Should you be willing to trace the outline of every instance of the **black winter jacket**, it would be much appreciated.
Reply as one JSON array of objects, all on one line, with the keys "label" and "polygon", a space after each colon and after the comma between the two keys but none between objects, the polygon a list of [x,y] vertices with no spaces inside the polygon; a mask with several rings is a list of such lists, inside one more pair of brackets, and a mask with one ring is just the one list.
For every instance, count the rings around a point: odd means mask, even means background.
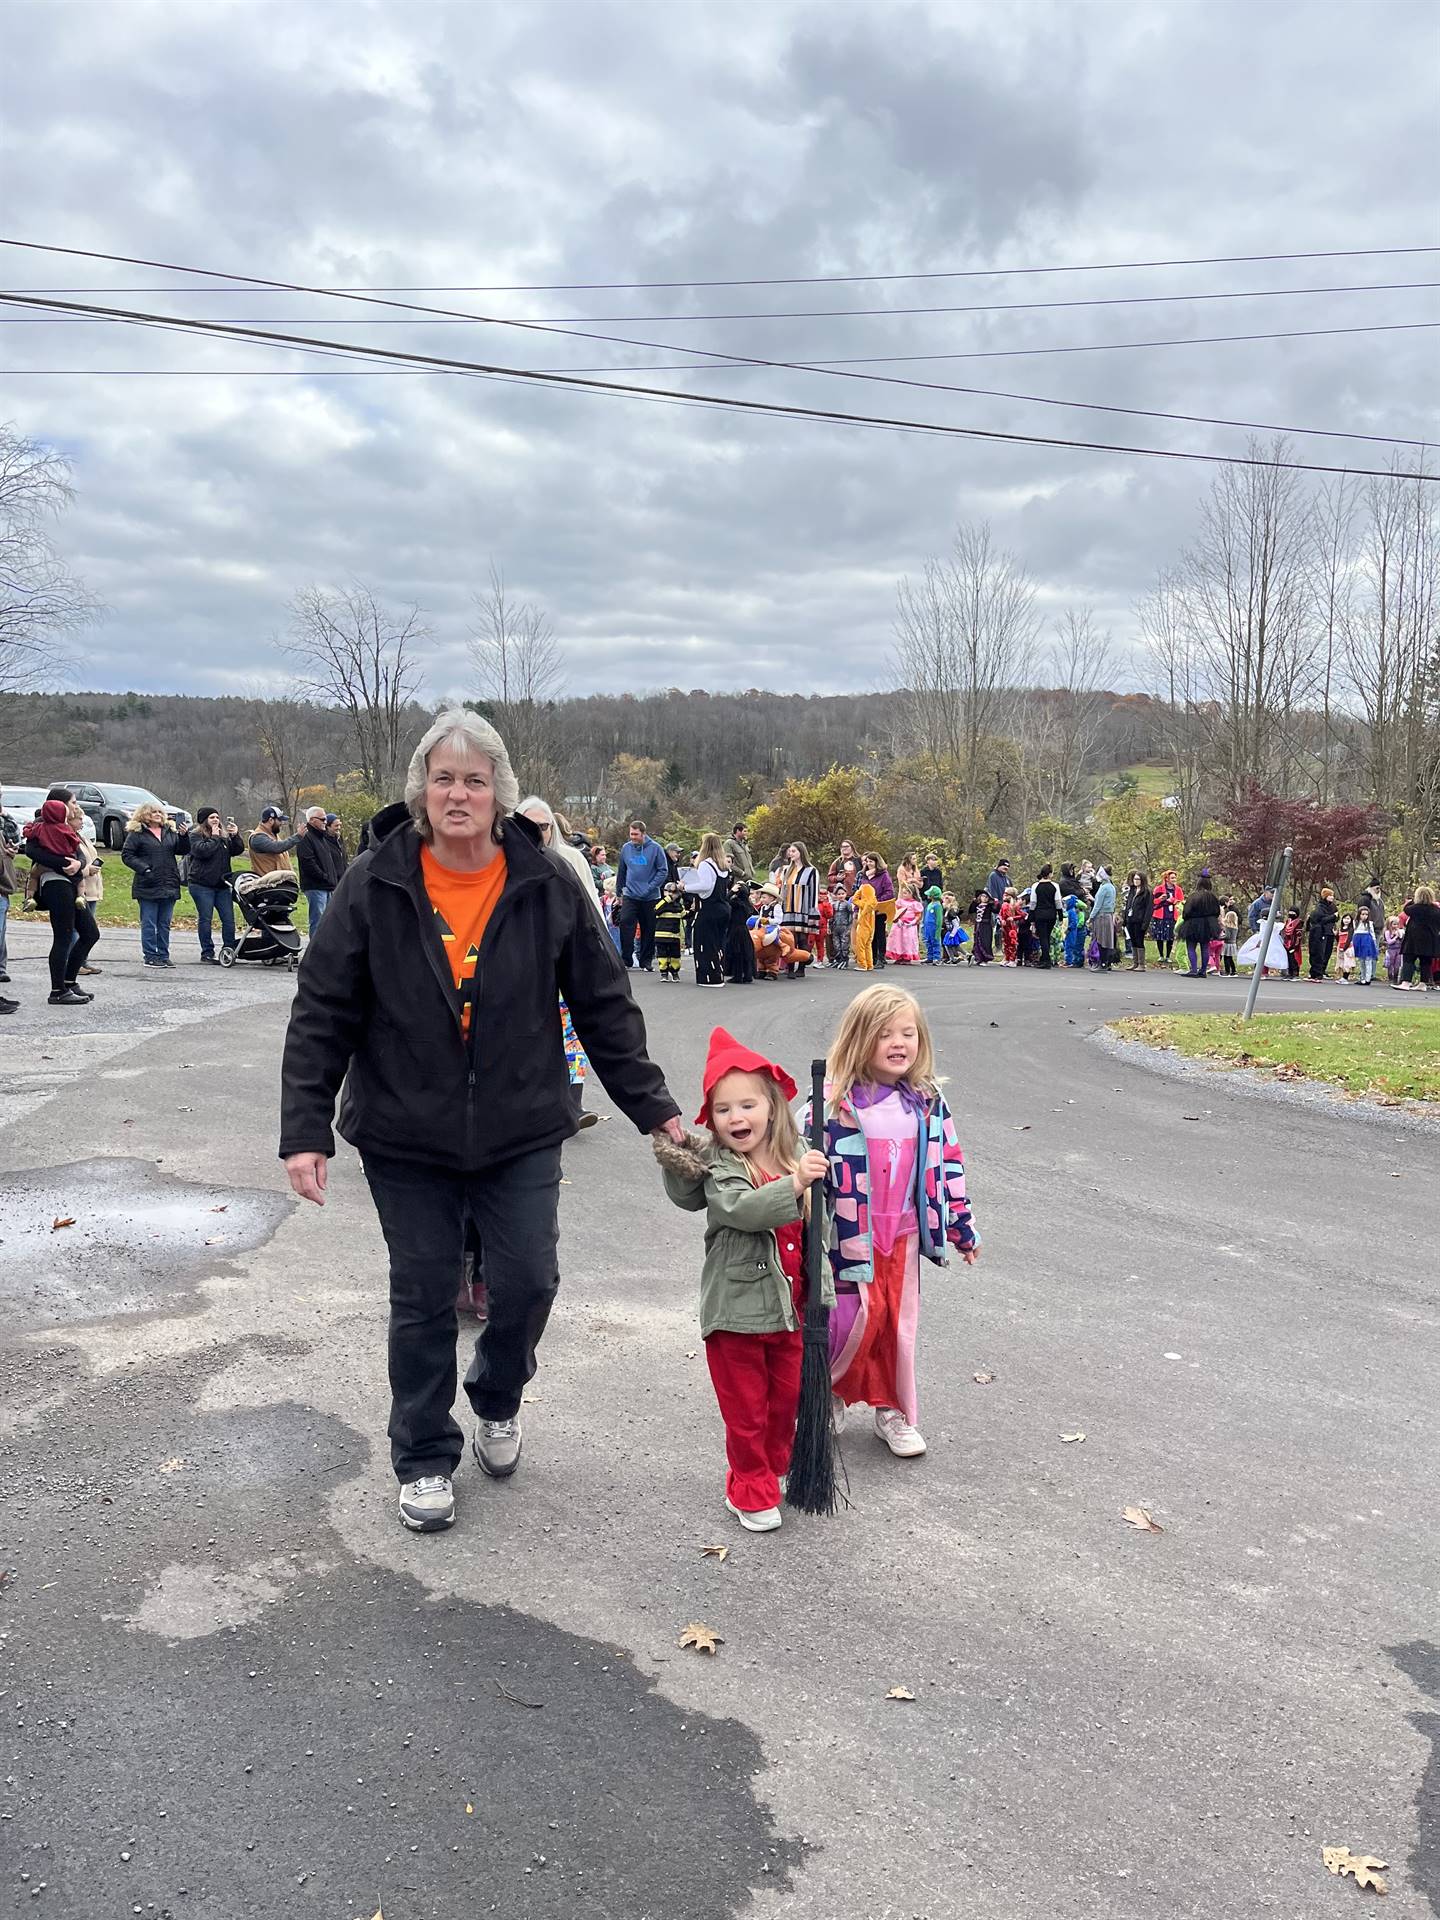
[{"label": "black winter jacket", "polygon": [[1406,959],[1432,958],[1440,954],[1440,906],[1432,903],[1409,901],[1404,905],[1407,917],[1403,936],[1402,957]]},{"label": "black winter jacket", "polygon": [[507,878],[482,942],[469,1042],[462,1036],[461,1005],[423,881],[419,838],[402,804],[376,815],[370,848],[351,863],[302,961],[283,1055],[280,1154],[336,1151],[331,1120],[343,1080],[338,1132],[359,1149],[463,1171],[480,1170],[564,1139],[575,1132],[558,1003],[563,994],[582,1044],[610,1096],[643,1132],[679,1113],[659,1070],[647,1057],[644,1023],[612,940],[566,865],[541,849],[528,824],[512,817],[504,825]]},{"label": "black winter jacket", "polygon": [[295,850],[299,884],[302,890],[334,892],[345,869],[344,848],[328,833],[308,829],[299,837]]},{"label": "black winter jacket", "polygon": [[1221,906],[1217,895],[1208,887],[1203,885],[1186,898],[1178,936],[1183,942],[1199,944],[1221,939]]},{"label": "black winter jacket", "polygon": [[231,859],[245,854],[245,842],[240,834],[227,835],[223,833],[212,836],[197,829],[191,832],[187,882],[192,887],[215,889],[225,886],[231,879]]},{"label": "black winter jacket", "polygon": [[134,872],[131,891],[136,900],[178,900],[182,891],[177,856],[190,853],[190,834],[176,834],[168,825],[158,837],[147,828],[128,833],[122,849],[122,862]]}]

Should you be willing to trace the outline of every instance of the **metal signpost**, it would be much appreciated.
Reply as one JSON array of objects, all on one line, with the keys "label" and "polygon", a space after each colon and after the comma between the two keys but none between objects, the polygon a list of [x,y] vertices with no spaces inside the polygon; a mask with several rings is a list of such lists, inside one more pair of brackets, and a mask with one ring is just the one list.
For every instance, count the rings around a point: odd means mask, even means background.
[{"label": "metal signpost", "polygon": [[1260,983],[1269,954],[1271,933],[1279,916],[1291,866],[1292,848],[1287,845],[1280,860],[1278,878],[1274,883],[1274,892],[1261,933],[1261,945],[1249,986],[1243,1018],[1247,1022],[1252,1018]]}]

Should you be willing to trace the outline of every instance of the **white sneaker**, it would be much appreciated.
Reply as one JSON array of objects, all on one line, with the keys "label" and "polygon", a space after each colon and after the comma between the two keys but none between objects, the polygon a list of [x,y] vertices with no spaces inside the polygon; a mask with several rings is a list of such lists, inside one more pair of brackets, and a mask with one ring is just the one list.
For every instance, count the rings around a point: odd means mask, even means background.
[{"label": "white sneaker", "polygon": [[895,1456],[903,1458],[919,1457],[927,1451],[925,1440],[915,1427],[909,1424],[897,1408],[876,1408],[874,1415],[874,1425],[876,1434]]},{"label": "white sneaker", "polygon": [[834,1432],[838,1435],[844,1435],[848,1410],[847,1404],[843,1398],[837,1394],[832,1393],[831,1400],[831,1419]]},{"label": "white sneaker", "polygon": [[778,1507],[755,1511],[740,1510],[727,1496],[725,1504],[745,1530],[757,1533],[766,1533],[779,1529],[783,1524],[782,1515]]},{"label": "white sneaker", "polygon": [[451,1478],[441,1475],[425,1475],[400,1486],[399,1512],[402,1523],[409,1530],[425,1532],[449,1528],[455,1520],[455,1506]]},{"label": "white sneaker", "polygon": [[496,1478],[508,1477],[514,1473],[521,1453],[522,1433],[518,1417],[504,1420],[480,1420],[473,1438],[472,1447],[477,1462],[488,1476]]}]

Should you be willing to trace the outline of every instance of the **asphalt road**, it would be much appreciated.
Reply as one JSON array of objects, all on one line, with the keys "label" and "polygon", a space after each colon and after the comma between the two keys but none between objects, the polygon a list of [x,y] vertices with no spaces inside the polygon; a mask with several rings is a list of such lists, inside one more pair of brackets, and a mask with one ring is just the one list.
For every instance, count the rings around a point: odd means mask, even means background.
[{"label": "asphalt road", "polygon": [[[1143,1919],[1340,1915],[1368,1896],[1323,1871],[1322,1844],[1387,1859],[1392,1920],[1440,1914],[1440,1633],[1437,1629],[1437,1141],[1188,1085],[1115,1062],[1086,1036],[1128,1008],[1233,1005],[1236,989],[1145,977],[919,972],[967,1153],[984,1258],[927,1281],[919,1361],[927,1459],[895,1462],[858,1423],[845,1441],[851,1509],[756,1540],[723,1511],[720,1430],[696,1336],[697,1224],[666,1204],[645,1143],[616,1117],[567,1148],[562,1293],[529,1402],[522,1472],[505,1486],[462,1472],[456,1529],[420,1539],[398,1528],[384,1437],[384,1283],[379,1232],[353,1156],[341,1155],[323,1214],[290,1202],[274,1158],[276,1075],[289,981],[199,970],[142,976],[130,936],[108,936],[93,1009],[44,1007],[35,928],[11,936],[23,1011],[0,1028],[0,1710],[0,1914],[350,1920],[492,1913],[611,1920]],[[802,1074],[859,981],[852,975],[733,991],[638,980],[656,1054],[690,1113],[709,1027],[719,1019]],[[676,1644],[695,1619],[724,1636],[714,1659]],[[1324,991],[1275,988],[1269,1004],[1325,1005]],[[1149,1507],[1163,1534],[1126,1526],[1129,1505]]]}]

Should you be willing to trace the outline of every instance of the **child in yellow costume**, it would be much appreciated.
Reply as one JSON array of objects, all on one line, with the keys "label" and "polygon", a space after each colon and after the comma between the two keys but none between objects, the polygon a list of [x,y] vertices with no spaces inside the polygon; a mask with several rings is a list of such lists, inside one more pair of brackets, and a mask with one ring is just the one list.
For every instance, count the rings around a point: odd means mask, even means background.
[{"label": "child in yellow costume", "polygon": [[854,911],[851,948],[854,965],[859,970],[871,970],[873,966],[873,948],[877,898],[873,886],[863,882],[852,895],[852,904]]}]

